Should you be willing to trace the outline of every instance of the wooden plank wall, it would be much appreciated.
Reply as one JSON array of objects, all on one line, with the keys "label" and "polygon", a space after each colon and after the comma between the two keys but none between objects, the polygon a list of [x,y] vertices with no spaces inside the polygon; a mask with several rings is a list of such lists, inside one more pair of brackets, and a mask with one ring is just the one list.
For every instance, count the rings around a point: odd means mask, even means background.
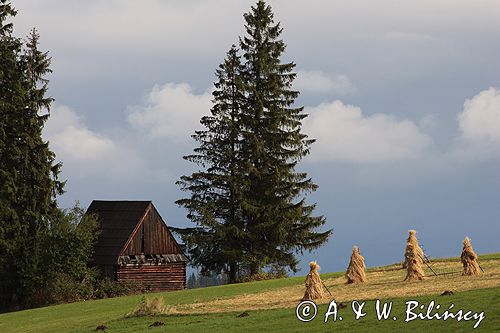
[{"label": "wooden plank wall", "polygon": [[[145,219],[142,225],[122,254],[131,255],[137,255],[142,253],[147,254],[178,254],[182,253],[176,245],[176,241],[170,234],[160,216],[153,207],[150,207],[145,217]],[[144,233],[144,250],[142,247],[142,239]]]},{"label": "wooden plank wall", "polygon": [[183,262],[171,263],[163,265],[150,265],[128,266],[118,266],[117,277],[118,282],[140,282],[147,288],[151,290],[160,291],[176,290],[185,289],[186,285],[186,263]]}]

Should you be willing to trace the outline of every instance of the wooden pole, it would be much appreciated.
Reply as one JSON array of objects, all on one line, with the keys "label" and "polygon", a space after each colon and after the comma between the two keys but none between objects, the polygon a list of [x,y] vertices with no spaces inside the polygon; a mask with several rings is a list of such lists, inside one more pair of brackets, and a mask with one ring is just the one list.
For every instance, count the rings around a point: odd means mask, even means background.
[{"label": "wooden pole", "polygon": [[333,296],[329,289],[328,289],[322,280],[321,280],[323,287],[327,290],[331,297],[332,296]]},{"label": "wooden pole", "polygon": [[[424,260],[425,259],[421,257],[421,258],[426,265],[432,272],[437,278],[438,275],[436,273],[428,263],[428,262]],[[425,254],[424,255],[425,257]]]}]

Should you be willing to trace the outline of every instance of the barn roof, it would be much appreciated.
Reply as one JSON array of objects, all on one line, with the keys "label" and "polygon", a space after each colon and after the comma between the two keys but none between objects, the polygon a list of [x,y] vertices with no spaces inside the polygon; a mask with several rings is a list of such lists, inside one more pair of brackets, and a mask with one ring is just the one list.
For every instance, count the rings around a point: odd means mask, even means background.
[{"label": "barn roof", "polygon": [[97,215],[100,225],[100,233],[94,248],[93,264],[115,265],[122,250],[138,225],[146,214],[152,205],[152,201],[108,201],[94,200],[87,210],[87,214],[93,214]]}]

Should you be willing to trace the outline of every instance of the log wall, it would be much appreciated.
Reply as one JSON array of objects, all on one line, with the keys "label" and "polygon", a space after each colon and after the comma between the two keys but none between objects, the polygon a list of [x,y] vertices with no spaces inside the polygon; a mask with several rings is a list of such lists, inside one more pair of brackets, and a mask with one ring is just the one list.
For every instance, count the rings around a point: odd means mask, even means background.
[{"label": "log wall", "polygon": [[132,265],[118,266],[117,277],[118,282],[139,282],[147,288],[156,291],[164,291],[185,289],[186,285],[186,262],[178,262],[159,265]]}]

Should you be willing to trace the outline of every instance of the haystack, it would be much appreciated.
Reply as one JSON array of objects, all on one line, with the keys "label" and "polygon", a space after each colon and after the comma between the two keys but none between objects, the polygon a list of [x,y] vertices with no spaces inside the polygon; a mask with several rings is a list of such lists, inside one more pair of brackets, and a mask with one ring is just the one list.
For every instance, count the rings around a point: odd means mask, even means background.
[{"label": "haystack", "polygon": [[350,262],[345,275],[347,279],[347,283],[366,282],[366,275],[365,270],[366,268],[364,258],[359,251],[358,246],[354,246],[352,254],[350,260]]},{"label": "haystack", "polygon": [[463,271],[462,275],[480,275],[481,271],[480,267],[477,261],[477,256],[472,247],[469,238],[465,237],[463,244],[463,250],[461,256],[461,261],[463,265]]},{"label": "haystack", "polygon": [[418,243],[415,245],[407,242],[405,257],[407,273],[405,280],[406,281],[419,280],[423,280],[425,276],[422,266],[423,262],[420,252],[422,251],[418,245]]},{"label": "haystack", "polygon": [[306,290],[302,300],[311,300],[320,299],[324,297],[324,292],[323,283],[318,272],[320,268],[316,261],[309,262],[310,271],[305,280],[305,284]]},{"label": "haystack", "polygon": [[419,245],[418,240],[416,237],[416,231],[414,230],[409,230],[409,235],[407,239],[407,243],[406,247],[405,254],[402,266],[403,268],[407,268],[407,258],[409,254],[409,250],[408,245],[411,244],[417,253],[419,258],[423,261],[424,256],[424,252],[423,251]]}]

